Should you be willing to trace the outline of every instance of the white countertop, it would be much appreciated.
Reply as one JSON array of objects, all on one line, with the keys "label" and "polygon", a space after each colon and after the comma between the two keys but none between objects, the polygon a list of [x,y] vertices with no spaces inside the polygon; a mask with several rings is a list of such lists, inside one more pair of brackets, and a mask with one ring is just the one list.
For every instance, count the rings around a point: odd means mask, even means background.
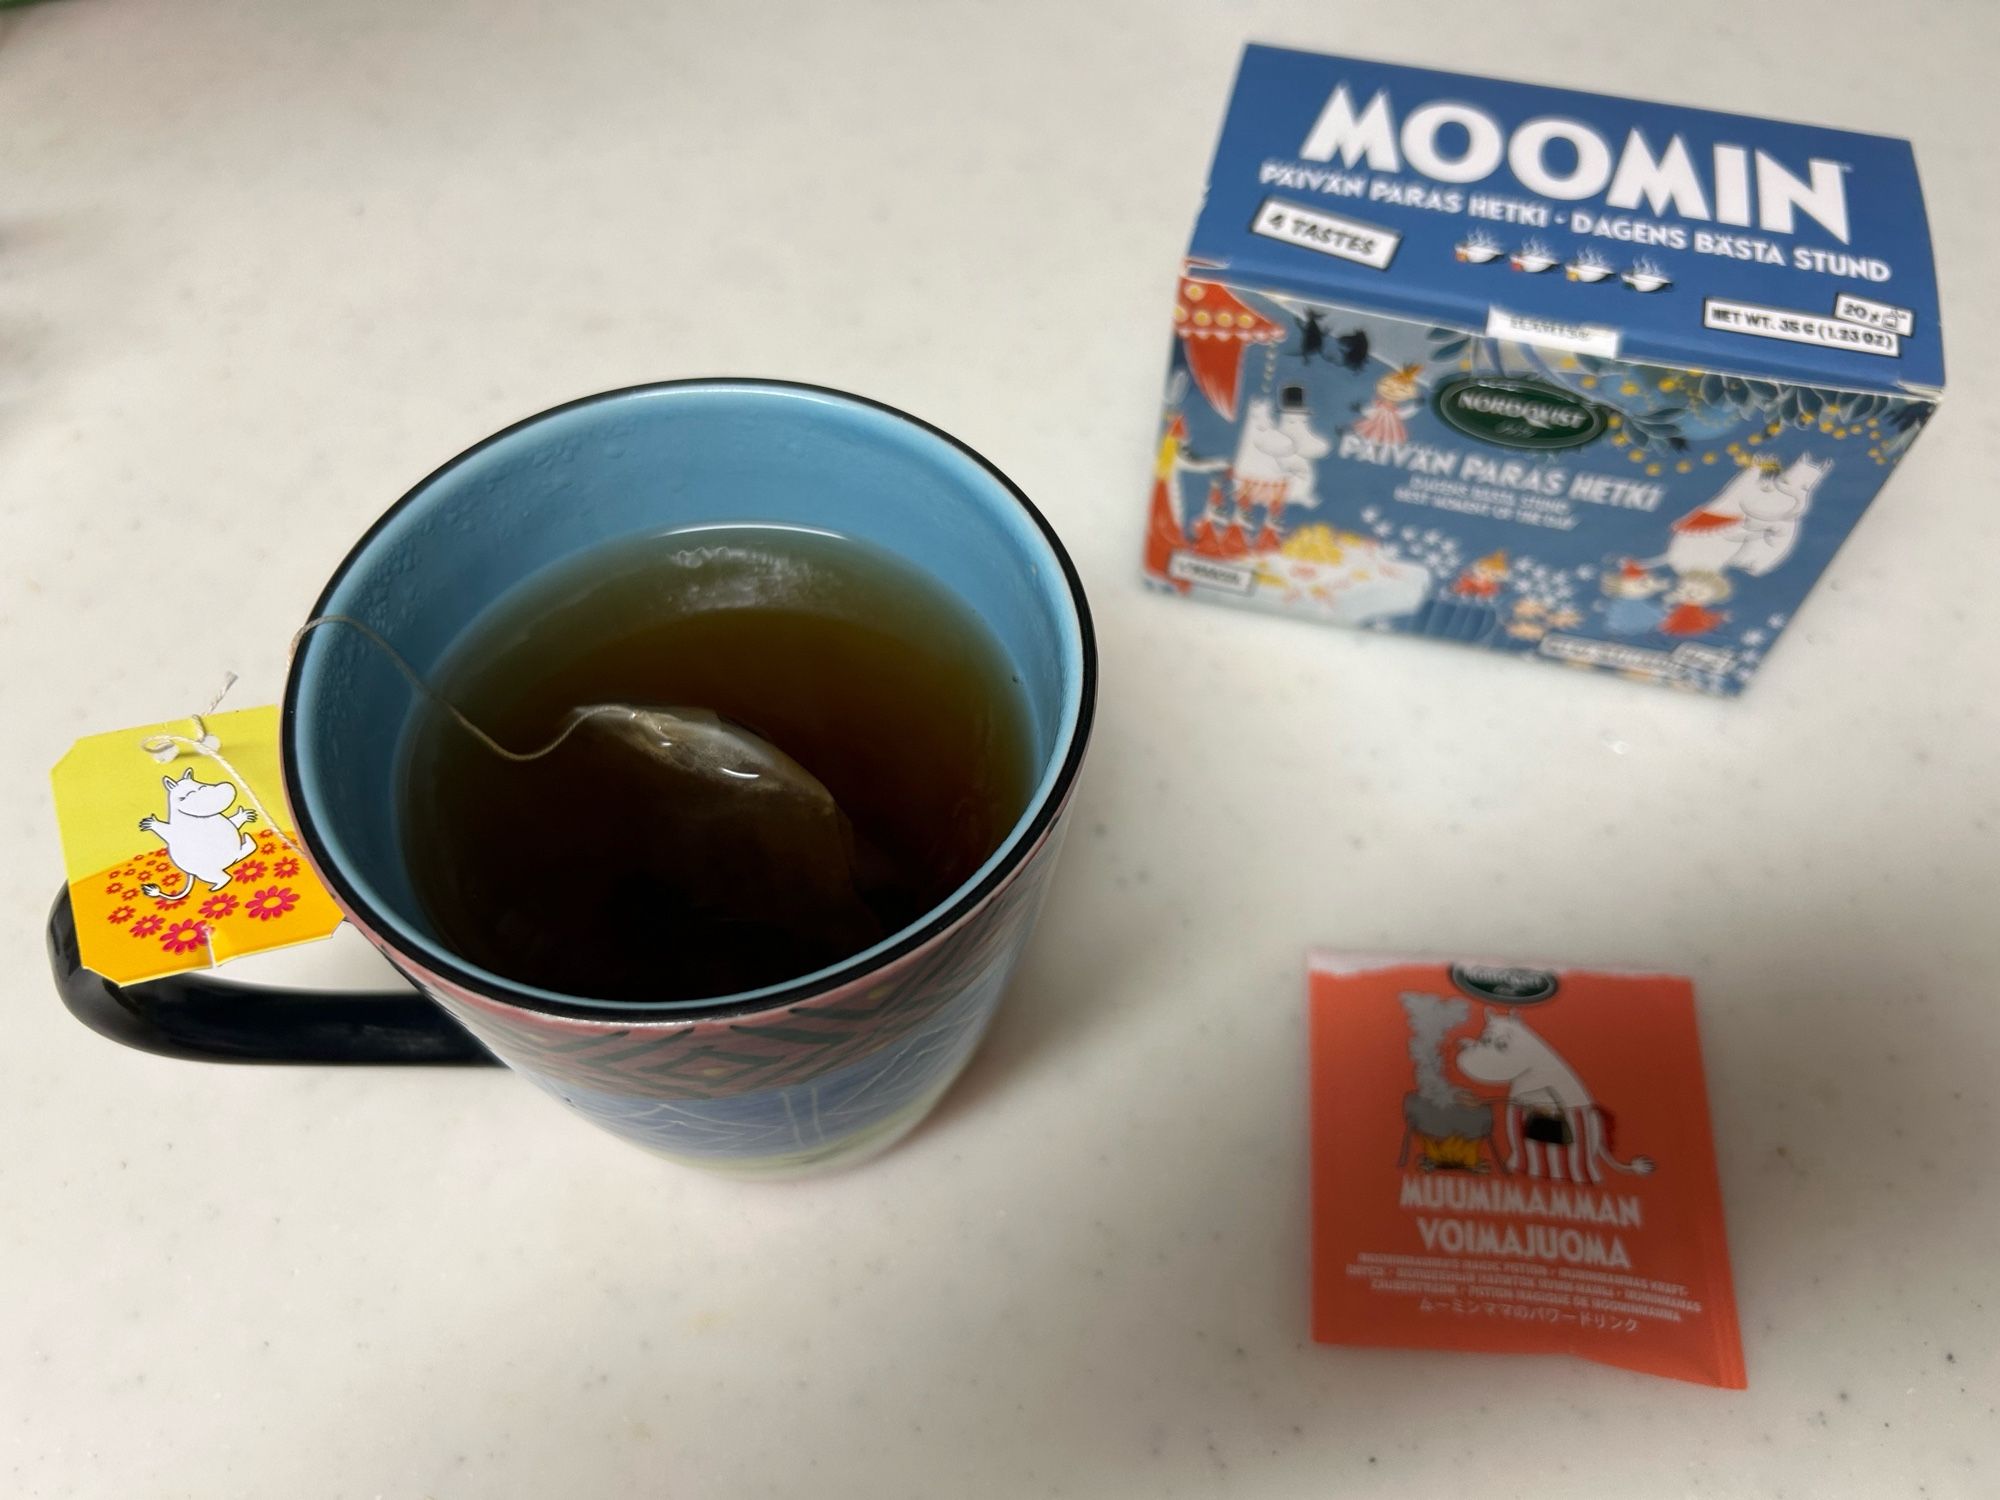
[{"label": "white countertop", "polygon": [[[0,15],[0,685],[5,985],[0,1041],[0,1491],[18,1496],[1214,1496],[1988,1496],[2000,1488],[2000,1220],[1989,1075],[2000,1050],[1994,458],[1993,133],[2000,12],[1988,5],[1694,0],[1656,12],[1495,4],[663,5],[640,1],[55,3]],[[60,870],[44,775],[74,736],[198,708],[233,669],[237,707],[275,698],[288,636],[351,539],[413,480],[479,436],[571,395],[703,372],[776,374],[864,391],[957,432],[1009,471],[1054,519],[1089,584],[1105,654],[1099,729],[1054,898],[989,1042],[932,1124],[872,1167],[799,1186],[742,1185],[671,1168],[572,1121],[499,1072],[208,1068],[119,1049],[69,1019],[47,980],[39,933]],[[1253,37],[1914,136],[1939,249],[1954,391],[1747,697],[1732,704],[1156,598],[1136,578],[1173,283],[1239,44]],[[1302,970],[1311,943],[1648,963],[1697,975],[1751,1390],[1732,1395],[1571,1362],[1333,1350],[1306,1341]]]}]

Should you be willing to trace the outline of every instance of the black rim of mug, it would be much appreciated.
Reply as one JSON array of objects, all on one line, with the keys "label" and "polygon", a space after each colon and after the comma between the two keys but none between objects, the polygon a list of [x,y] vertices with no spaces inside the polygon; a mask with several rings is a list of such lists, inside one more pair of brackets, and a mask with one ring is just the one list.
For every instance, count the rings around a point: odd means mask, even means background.
[{"label": "black rim of mug", "polygon": [[[1038,845],[1066,803],[1086,750],[1094,714],[1097,654],[1093,622],[1080,578],[1056,531],[1020,487],[981,453],[942,429],[892,405],[836,388],[763,377],[703,377],[638,384],[592,394],[533,413],[460,452],[422,478],[378,517],[349,549],[324,586],[308,618],[327,613],[333,594],[384,528],[452,470],[511,435],[561,413],[629,396],[679,389],[743,386],[832,397],[889,415],[949,444],[989,474],[1035,523],[1060,567],[1076,614],[1081,652],[1081,687],[1078,719],[1051,790],[1005,858],[979,882],[905,929],[881,955],[850,959],[828,973],[749,998],[723,997],[648,1005],[621,1002],[549,999],[496,976],[473,973],[436,944],[414,957],[439,976],[478,995],[529,1011],[595,1021],[619,1018],[632,1022],[701,1021],[782,1009],[842,987],[864,975],[887,968],[957,924],[1005,883]],[[317,868],[343,902],[385,937],[394,929],[374,904],[364,899],[330,855],[314,821],[312,809],[295,781],[302,668],[318,637],[310,632],[295,651],[287,676],[281,714],[281,765],[292,816]]]}]

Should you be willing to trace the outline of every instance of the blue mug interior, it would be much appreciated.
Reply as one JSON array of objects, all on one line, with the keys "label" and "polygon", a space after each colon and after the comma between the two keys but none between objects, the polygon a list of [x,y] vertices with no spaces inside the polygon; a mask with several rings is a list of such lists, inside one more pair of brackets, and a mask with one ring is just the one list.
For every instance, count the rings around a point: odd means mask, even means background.
[{"label": "blue mug interior", "polygon": [[380,936],[430,969],[497,998],[563,1010],[697,1009],[762,1003],[833,982],[893,955],[968,906],[1022,855],[1056,811],[1083,750],[1094,665],[1087,609],[1072,567],[1040,515],[997,471],[955,441],[903,414],[842,393],[775,382],[720,380],[661,384],[593,397],[529,419],[456,458],[409,493],[357,544],[320,599],[314,614],[351,616],[373,627],[428,679],[475,620],[547,567],[619,540],[718,525],[800,526],[837,532],[884,548],[924,570],[978,612],[1008,655],[1021,682],[1042,772],[1028,806],[1006,840],[962,888],[921,922],[833,968],[743,995],[652,1007],[523,987],[472,965],[439,943],[411,886],[401,850],[402,768],[418,700],[394,664],[356,632],[333,628],[310,631],[295,654],[284,710],[285,763],[294,816],[328,879]]}]

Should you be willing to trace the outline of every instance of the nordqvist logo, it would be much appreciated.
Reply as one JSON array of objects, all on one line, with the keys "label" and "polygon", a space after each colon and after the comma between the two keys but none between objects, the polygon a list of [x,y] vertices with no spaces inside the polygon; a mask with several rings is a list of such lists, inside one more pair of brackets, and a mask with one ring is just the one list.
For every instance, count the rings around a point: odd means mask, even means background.
[{"label": "nordqvist logo", "polygon": [[1473,438],[1521,449],[1557,449],[1581,446],[1601,435],[1607,424],[1605,410],[1553,386],[1536,381],[1505,377],[1457,376],[1440,385],[1435,403],[1439,418],[1456,430]]}]

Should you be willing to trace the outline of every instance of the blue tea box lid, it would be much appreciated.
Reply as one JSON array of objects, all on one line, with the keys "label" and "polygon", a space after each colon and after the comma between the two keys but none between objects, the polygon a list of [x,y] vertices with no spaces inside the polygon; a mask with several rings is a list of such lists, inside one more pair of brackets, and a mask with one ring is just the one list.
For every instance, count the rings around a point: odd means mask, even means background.
[{"label": "blue tea box lid", "polygon": [[1188,258],[1229,283],[1359,304],[1394,314],[1599,357],[1660,362],[1856,390],[1935,394],[1944,384],[1935,277],[1922,195],[1910,144],[1899,139],[1255,45],[1243,57]]}]

